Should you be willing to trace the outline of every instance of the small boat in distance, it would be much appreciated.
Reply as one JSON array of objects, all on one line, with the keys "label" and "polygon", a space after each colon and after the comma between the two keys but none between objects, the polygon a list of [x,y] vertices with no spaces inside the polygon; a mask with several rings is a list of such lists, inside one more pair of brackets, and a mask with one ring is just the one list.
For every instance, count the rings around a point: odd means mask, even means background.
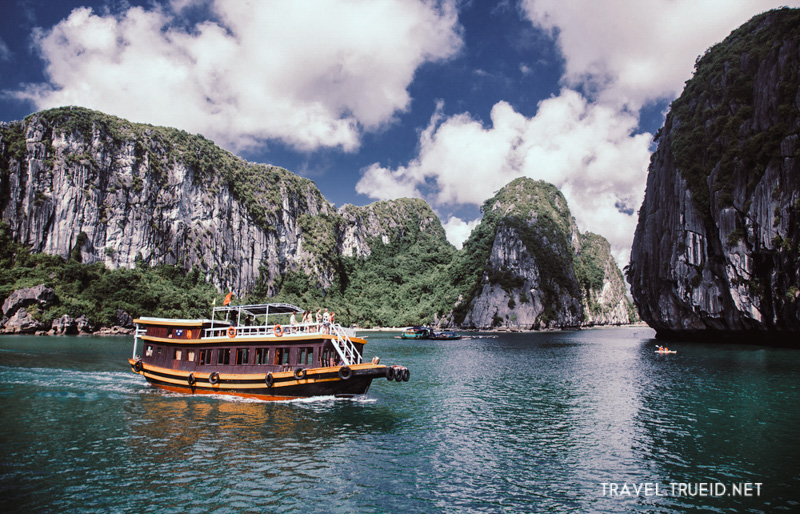
[{"label": "small boat in distance", "polygon": [[414,326],[406,328],[401,334],[400,337],[403,339],[428,339],[433,332],[429,327],[419,326]]},{"label": "small boat in distance", "polygon": [[463,337],[452,331],[435,332],[432,328],[423,326],[413,326],[405,329],[400,336],[401,339],[419,339],[442,340],[457,340]]},{"label": "small boat in distance", "polygon": [[380,365],[377,356],[371,362],[363,363],[362,352],[367,341],[356,336],[355,331],[330,323],[281,324],[288,316],[304,312],[300,307],[282,303],[214,307],[211,319],[175,319],[142,317],[135,320],[133,356],[129,361],[132,371],[143,376],[150,384],[168,391],[189,394],[222,394],[267,400],[281,400],[330,395],[345,397],[366,394],[373,379],[385,377],[389,380],[408,381],[410,372],[406,367]]},{"label": "small boat in distance", "polygon": [[462,336],[457,334],[452,331],[448,331],[438,332],[432,331],[428,339],[439,340],[457,340],[462,338]]}]

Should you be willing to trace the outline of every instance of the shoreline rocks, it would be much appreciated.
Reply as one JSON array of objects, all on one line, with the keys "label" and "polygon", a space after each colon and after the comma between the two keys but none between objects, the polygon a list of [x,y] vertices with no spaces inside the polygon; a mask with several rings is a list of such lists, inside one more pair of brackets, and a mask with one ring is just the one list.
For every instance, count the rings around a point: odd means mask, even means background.
[{"label": "shoreline rocks", "polygon": [[117,309],[115,317],[116,324],[108,327],[93,325],[85,314],[75,318],[67,314],[53,320],[49,325],[45,322],[36,319],[36,313],[47,307],[56,300],[55,290],[42,284],[33,287],[19,289],[12,292],[3,303],[0,313],[0,334],[65,335],[124,335],[133,334],[135,330],[132,316],[121,309]]}]

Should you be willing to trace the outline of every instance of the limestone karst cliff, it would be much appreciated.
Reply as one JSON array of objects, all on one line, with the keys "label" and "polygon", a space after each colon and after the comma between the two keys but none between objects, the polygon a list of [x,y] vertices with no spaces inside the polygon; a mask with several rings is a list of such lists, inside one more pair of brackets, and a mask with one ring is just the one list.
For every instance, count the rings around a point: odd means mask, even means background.
[{"label": "limestone karst cliff", "polygon": [[800,107],[800,10],[784,9],[756,16],[698,59],[694,75],[673,105],[657,137],[658,147],[651,159],[644,202],[640,210],[628,274],[631,290],[640,315],[661,337],[744,338],[769,334],[775,340],[796,337],[800,326]]},{"label": "limestone karst cliff", "polygon": [[[179,292],[184,293],[194,312],[203,312],[213,292],[233,290],[236,296],[259,301],[274,297],[307,306],[323,304],[361,325],[400,325],[440,322],[451,326],[536,328],[628,323],[630,310],[606,241],[599,236],[578,233],[563,196],[552,186],[519,178],[484,205],[484,221],[461,252],[448,243],[440,220],[428,204],[421,199],[402,199],[336,209],[324,199],[314,183],[279,167],[245,162],[200,136],[173,129],[137,124],[83,108],[60,108],[33,114],[20,122],[0,124],[0,239],[31,252],[64,259],[40,259],[51,272],[8,272],[0,285],[0,297],[38,285],[54,289],[54,299],[35,303],[15,328],[46,331],[49,323],[58,334],[71,328],[73,320],[84,319],[81,330],[160,310],[165,315],[179,315]],[[85,274],[78,267],[94,263],[119,271],[169,265],[167,270],[106,276],[96,268]],[[102,295],[118,296],[114,283],[127,283],[123,306],[102,304]],[[148,286],[147,280],[169,283],[160,300]],[[12,266],[19,251],[7,247],[1,254]],[[23,266],[37,266],[37,258],[25,258]],[[88,290],[89,276],[97,278]],[[59,273],[71,282],[62,284]]]},{"label": "limestone karst cliff", "polygon": [[[274,282],[286,272],[299,271],[313,276],[322,289],[329,287],[336,278],[335,257],[340,254],[369,255],[365,237],[378,237],[386,243],[397,233],[392,229],[408,218],[408,211],[382,209],[383,218],[372,215],[374,208],[346,206],[340,216],[312,182],[278,167],[249,163],[223,150],[201,136],[177,130],[131,123],[108,115],[79,108],[60,108],[33,114],[23,121],[0,126],[0,218],[7,223],[16,239],[36,251],[67,257],[84,232],[80,247],[83,263],[102,262],[109,268],[133,267],[137,259],[149,264],[173,264],[189,271],[194,265],[210,277],[216,287],[243,295],[260,285],[275,293]],[[424,229],[435,220],[444,242],[442,226],[428,206]]]},{"label": "limestone karst cliff", "polygon": [[464,251],[455,267],[461,295],[450,322],[456,325],[484,328],[503,326],[525,329],[536,328],[567,328],[595,324],[621,324],[631,322],[631,310],[619,269],[611,256],[608,243],[601,236],[580,234],[563,195],[551,184],[520,177],[511,182],[483,205],[483,219],[464,246]]}]

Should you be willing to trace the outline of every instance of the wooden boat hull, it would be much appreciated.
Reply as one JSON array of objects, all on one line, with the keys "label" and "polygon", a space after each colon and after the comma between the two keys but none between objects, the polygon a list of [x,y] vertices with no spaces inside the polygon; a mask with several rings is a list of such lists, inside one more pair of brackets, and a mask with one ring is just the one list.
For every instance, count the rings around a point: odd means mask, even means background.
[{"label": "wooden boat hull", "polygon": [[286,372],[241,374],[209,372],[189,372],[154,366],[134,359],[129,359],[132,371],[141,375],[152,385],[168,391],[186,394],[212,394],[231,395],[270,401],[295,399],[316,396],[353,396],[366,394],[373,379],[388,377],[388,366],[368,363],[321,368],[309,368],[300,372],[284,371]]}]

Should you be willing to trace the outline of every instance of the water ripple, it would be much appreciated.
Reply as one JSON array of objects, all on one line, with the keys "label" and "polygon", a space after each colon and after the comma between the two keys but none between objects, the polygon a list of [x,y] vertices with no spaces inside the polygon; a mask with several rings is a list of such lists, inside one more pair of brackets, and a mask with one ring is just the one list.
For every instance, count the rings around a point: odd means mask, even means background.
[{"label": "water ripple", "polygon": [[[127,370],[128,347],[116,340],[69,338],[0,339],[0,395],[2,403],[0,506],[5,511],[34,510],[98,512],[148,510],[163,512],[297,511],[354,512],[420,511],[463,512],[591,511],[604,512],[703,510],[714,512],[797,510],[796,490],[800,485],[800,448],[793,443],[800,420],[800,357],[794,352],[743,347],[683,345],[675,356],[655,355],[647,331],[641,328],[534,334],[510,334],[495,338],[442,342],[406,341],[371,336],[369,350],[387,362],[404,364],[413,371],[410,383],[375,381],[368,396],[347,400],[330,397],[271,403],[223,396],[188,396],[158,391]],[[602,483],[697,482],[763,482],[766,493],[760,498],[631,497],[611,498],[602,496]]]}]

